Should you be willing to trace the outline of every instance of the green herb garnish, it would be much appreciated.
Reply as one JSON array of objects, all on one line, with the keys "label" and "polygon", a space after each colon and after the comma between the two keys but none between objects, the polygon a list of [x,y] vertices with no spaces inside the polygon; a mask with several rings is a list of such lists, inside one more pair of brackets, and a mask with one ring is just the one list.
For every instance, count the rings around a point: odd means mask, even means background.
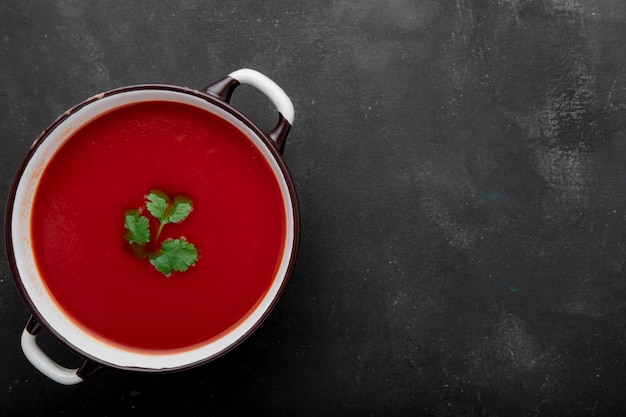
[{"label": "green herb garnish", "polygon": [[126,213],[125,218],[125,226],[128,230],[125,236],[126,240],[132,244],[146,244],[150,242],[150,235],[149,222],[148,218],[139,214],[139,210],[133,210]]},{"label": "green herb garnish", "polygon": [[191,200],[182,196],[175,197],[173,204],[170,204],[168,195],[158,190],[153,190],[147,197],[148,202],[147,202],[146,206],[148,210],[154,217],[160,221],[160,225],[155,239],[157,241],[165,224],[172,223],[179,223],[185,220],[193,209]]},{"label": "green herb garnish", "polygon": [[[149,218],[141,214],[141,210],[130,210],[125,215],[125,227],[127,231],[124,236],[132,253],[139,258],[143,259],[148,258],[151,264],[160,272],[168,277],[173,271],[184,272],[198,261],[198,252],[195,246],[184,238],[168,239],[162,242],[160,249],[151,252],[148,247],[151,242],[150,223]],[[146,198],[146,207],[149,213],[160,223],[153,243],[157,243],[165,225],[169,223],[181,223],[188,217],[193,208],[192,200],[183,196],[178,196],[171,202],[166,193],[158,190],[152,190]]]},{"label": "green herb garnish", "polygon": [[183,272],[187,270],[190,266],[194,265],[198,258],[198,252],[193,244],[184,239],[180,238],[181,239],[172,239],[164,241],[160,250],[155,256],[151,257],[150,262],[155,268],[166,275],[170,274],[174,271]]}]

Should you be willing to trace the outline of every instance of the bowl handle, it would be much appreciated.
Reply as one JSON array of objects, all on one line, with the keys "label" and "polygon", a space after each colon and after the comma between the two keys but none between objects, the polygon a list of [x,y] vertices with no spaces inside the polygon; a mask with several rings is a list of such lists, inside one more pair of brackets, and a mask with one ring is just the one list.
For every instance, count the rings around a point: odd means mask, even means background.
[{"label": "bowl handle", "polygon": [[72,369],[66,368],[58,364],[42,351],[36,341],[37,335],[40,331],[42,327],[33,317],[31,317],[21,336],[21,345],[23,352],[26,357],[34,367],[46,376],[56,382],[65,385],[74,385],[81,382],[88,376],[102,368],[93,362],[86,360],[80,368]]},{"label": "bowl handle", "polygon": [[285,140],[293,123],[295,114],[294,107],[290,99],[281,87],[268,77],[255,70],[244,68],[231,73],[226,77],[210,85],[202,90],[206,93],[214,96],[228,103],[235,88],[242,84],[250,85],[258,89],[268,97],[276,107],[279,113],[279,121],[272,131],[267,134],[274,142],[280,153],[282,153],[284,149]]}]

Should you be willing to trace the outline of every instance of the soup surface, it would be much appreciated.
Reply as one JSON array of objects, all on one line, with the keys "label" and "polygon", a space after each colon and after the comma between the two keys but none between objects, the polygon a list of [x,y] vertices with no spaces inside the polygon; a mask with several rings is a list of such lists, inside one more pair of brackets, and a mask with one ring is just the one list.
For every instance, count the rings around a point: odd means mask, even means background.
[{"label": "soup surface", "polygon": [[[244,134],[229,122],[201,109],[185,104],[163,101],[148,101],[119,108],[101,116],[80,129],[58,150],[43,173],[33,204],[32,239],[37,265],[48,289],[59,306],[81,327],[110,343],[142,351],[173,351],[201,345],[222,335],[247,316],[266,293],[274,279],[284,248],[285,210],[277,179],[261,153]],[[198,261],[186,271],[163,275],[146,259],[140,259],[127,249],[124,220],[126,211],[140,209],[146,214],[146,196],[153,189],[161,190],[173,198],[180,194],[193,200],[193,210],[184,222],[164,225],[159,241],[183,237],[194,244],[198,251]],[[148,215],[152,237],[156,236],[159,222]]]}]

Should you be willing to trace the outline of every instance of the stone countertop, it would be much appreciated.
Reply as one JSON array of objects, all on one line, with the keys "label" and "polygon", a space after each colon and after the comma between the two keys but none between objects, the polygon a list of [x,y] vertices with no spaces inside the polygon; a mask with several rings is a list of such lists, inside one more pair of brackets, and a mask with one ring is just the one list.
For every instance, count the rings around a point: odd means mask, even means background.
[{"label": "stone countertop", "polygon": [[[273,78],[292,98],[297,114],[283,154],[297,188],[301,209],[301,243],[297,265],[288,288],[272,314],[250,338],[227,355],[191,371],[160,375],[104,370],[75,387],[58,386],[36,371],[23,357],[18,339],[30,315],[16,289],[6,256],[0,257],[0,348],[0,416],[281,415],[557,416],[616,415],[626,408],[626,243],[626,24],[626,3],[616,0],[473,1],[467,0],[256,2],[180,1],[127,2],[33,1],[4,0],[0,5],[0,122],[2,138],[0,157],[0,202],[4,207],[12,178],[35,137],[61,113],[89,96],[117,87],[141,83],[163,83],[200,88],[239,68],[254,68]],[[275,110],[265,97],[252,89],[241,89],[233,96],[233,104],[265,128],[275,122]],[[77,360],[44,336],[40,342],[61,361]]]}]

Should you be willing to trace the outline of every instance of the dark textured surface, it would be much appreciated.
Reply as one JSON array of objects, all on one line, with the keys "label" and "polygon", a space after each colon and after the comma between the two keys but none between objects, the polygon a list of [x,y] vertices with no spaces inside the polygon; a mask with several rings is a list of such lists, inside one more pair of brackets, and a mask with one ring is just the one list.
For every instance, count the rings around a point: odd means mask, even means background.
[{"label": "dark textured surface", "polygon": [[[297,116],[285,152],[301,201],[302,229],[300,255],[292,281],[274,313],[252,337],[230,354],[196,370],[160,376],[104,371],[76,387],[60,387],[35,371],[22,356],[18,338],[29,316],[15,288],[5,257],[0,258],[0,416],[254,415],[597,416],[621,415],[626,408],[626,122],[626,3],[620,0],[433,0],[266,2],[182,1],[128,2],[38,1],[4,0],[0,5],[0,187],[3,206],[13,174],[34,138],[63,110],[101,91],[134,83],[168,83],[199,88],[241,67],[253,67],[277,81],[293,99]],[[240,89],[233,102],[262,125],[272,125],[276,114],[265,98],[253,91]]]}]

